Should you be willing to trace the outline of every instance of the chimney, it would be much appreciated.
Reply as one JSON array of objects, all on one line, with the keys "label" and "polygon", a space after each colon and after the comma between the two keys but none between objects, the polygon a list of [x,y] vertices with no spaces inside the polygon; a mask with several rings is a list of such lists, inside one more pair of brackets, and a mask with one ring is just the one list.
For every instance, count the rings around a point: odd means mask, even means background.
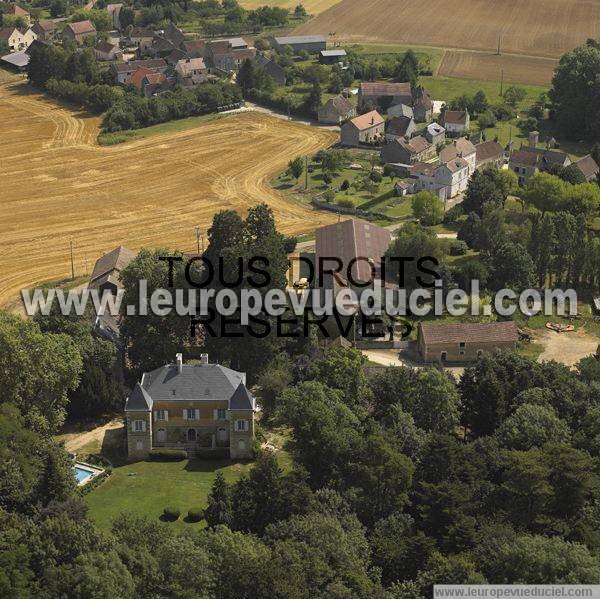
[{"label": "chimney", "polygon": [[176,356],[176,364],[178,373],[180,374],[182,371],[183,360],[182,353],[177,353]]},{"label": "chimney", "polygon": [[536,148],[539,141],[539,132],[537,131],[531,131],[529,135],[529,147],[534,149]]},{"label": "chimney", "polygon": [[203,365],[208,365],[208,354],[206,353],[204,353],[200,355],[200,363]]}]

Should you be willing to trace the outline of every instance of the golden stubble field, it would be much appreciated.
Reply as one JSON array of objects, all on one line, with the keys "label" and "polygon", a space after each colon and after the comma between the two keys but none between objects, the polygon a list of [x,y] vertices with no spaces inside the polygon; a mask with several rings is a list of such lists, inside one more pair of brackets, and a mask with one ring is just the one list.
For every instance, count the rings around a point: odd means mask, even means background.
[{"label": "golden stubble field", "polygon": [[600,39],[600,1],[593,0],[460,0],[450,3],[444,0],[415,1],[411,0],[344,0],[296,29],[297,33],[327,34],[334,31],[340,39],[378,43],[417,44],[449,48],[495,51],[500,37],[503,52],[555,58],[591,37]]},{"label": "golden stubble field", "polygon": [[294,203],[270,187],[269,180],[295,156],[307,154],[330,145],[336,139],[333,132],[289,122],[255,112],[233,115],[186,130],[142,139],[110,147],[97,147],[98,119],[75,114],[28,90],[24,83],[0,71],[0,121],[3,125],[0,140],[0,305],[14,304],[20,289],[46,281],[54,281],[70,275],[69,243],[73,240],[76,276],[91,271],[95,259],[102,253],[120,244],[135,250],[141,247],[161,246],[192,251],[195,247],[195,224],[206,228],[215,212],[231,207],[244,215],[249,206],[265,201],[274,209],[279,229],[288,234],[305,232],[333,220],[333,215],[324,214]]}]

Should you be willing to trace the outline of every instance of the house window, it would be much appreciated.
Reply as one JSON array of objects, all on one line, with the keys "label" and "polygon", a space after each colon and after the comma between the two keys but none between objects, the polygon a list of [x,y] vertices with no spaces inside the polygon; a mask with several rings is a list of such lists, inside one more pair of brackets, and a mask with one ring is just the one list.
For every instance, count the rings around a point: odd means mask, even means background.
[{"label": "house window", "polygon": [[466,344],[465,342],[460,342],[459,345],[459,353],[460,355],[464,355],[465,354],[465,350]]},{"label": "house window", "polygon": [[246,420],[236,420],[235,426],[235,430],[239,432],[247,432],[249,429],[249,422]]},{"label": "house window", "polygon": [[137,440],[136,443],[136,450],[139,451],[143,450],[143,441],[141,440]]},{"label": "house window", "polygon": [[167,420],[167,411],[163,409],[164,410],[157,410],[156,413],[156,419],[159,420]]},{"label": "house window", "polygon": [[190,427],[187,432],[187,440],[190,441],[196,441],[196,433],[195,429],[191,429]]},{"label": "house window", "polygon": [[196,410],[194,409],[186,409],[185,412],[185,416],[187,420],[196,420]]},{"label": "house window", "polygon": [[226,409],[218,409],[217,412],[217,419],[220,420],[226,420],[227,416],[227,412]]},{"label": "house window", "polygon": [[441,361],[444,362],[447,360],[447,352],[443,351],[442,353],[441,351]]},{"label": "house window", "polygon": [[135,420],[133,423],[133,431],[136,432],[144,432],[145,430],[145,421],[141,420]]}]

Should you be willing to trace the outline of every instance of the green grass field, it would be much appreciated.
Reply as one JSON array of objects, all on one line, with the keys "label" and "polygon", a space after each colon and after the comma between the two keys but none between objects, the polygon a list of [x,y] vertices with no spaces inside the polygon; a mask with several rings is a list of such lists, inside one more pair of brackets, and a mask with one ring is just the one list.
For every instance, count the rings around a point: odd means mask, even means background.
[{"label": "green grass field", "polygon": [[133,130],[122,131],[114,133],[100,133],[98,136],[98,143],[105,146],[117,144],[132,140],[145,138],[161,134],[177,132],[195,127],[208,122],[226,117],[226,115],[212,113],[206,115],[184,118],[163,123],[144,128]]},{"label": "green grass field", "polygon": [[155,519],[160,517],[165,507],[175,507],[180,509],[182,513],[181,519],[170,525],[182,528],[205,526],[203,522],[193,524],[183,521],[189,509],[206,507],[206,500],[217,471],[221,471],[228,482],[234,482],[252,466],[247,463],[233,463],[228,460],[211,461],[207,460],[186,460],[179,462],[158,462],[144,461],[115,467],[108,480],[85,496],[90,516],[101,529],[109,530],[114,517],[123,512],[130,512]]}]

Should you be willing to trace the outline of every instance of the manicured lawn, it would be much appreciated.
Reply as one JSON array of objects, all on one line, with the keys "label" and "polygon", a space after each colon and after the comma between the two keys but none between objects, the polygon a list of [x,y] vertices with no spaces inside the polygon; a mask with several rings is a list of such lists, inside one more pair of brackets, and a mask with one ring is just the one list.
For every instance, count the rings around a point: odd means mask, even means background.
[{"label": "manicured lawn", "polygon": [[248,463],[234,463],[227,460],[218,460],[214,461],[193,459],[176,462],[159,462],[143,461],[114,468],[111,476],[106,482],[85,496],[91,518],[103,529],[109,529],[113,518],[122,512],[129,512],[158,519],[166,506],[179,508],[183,514],[178,521],[169,525],[179,527],[203,527],[204,523],[189,524],[183,521],[189,509],[206,507],[206,499],[217,471],[221,470],[228,482],[234,482],[252,466]]}]

